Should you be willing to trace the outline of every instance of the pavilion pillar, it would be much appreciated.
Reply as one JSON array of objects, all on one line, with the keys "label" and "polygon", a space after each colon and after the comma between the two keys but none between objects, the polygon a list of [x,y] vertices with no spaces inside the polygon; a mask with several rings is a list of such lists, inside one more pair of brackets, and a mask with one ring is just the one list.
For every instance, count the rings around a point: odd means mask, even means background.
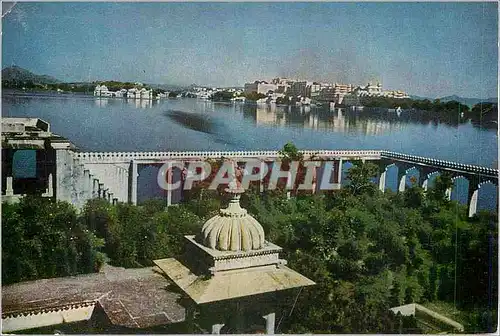
[{"label": "pavilion pillar", "polygon": [[95,198],[94,197],[94,176],[93,174],[89,174],[88,177],[88,182],[89,190],[88,188],[89,195],[89,199]]},{"label": "pavilion pillar", "polygon": [[137,192],[138,168],[136,160],[132,160],[130,164],[129,173],[129,186],[128,191],[129,195],[129,203],[136,205],[137,203]]},{"label": "pavilion pillar", "polygon": [[450,201],[451,199],[452,188],[451,187],[447,189],[446,189],[445,193],[446,199]]},{"label": "pavilion pillar", "polygon": [[473,217],[477,212],[477,206],[478,200],[479,188],[473,192],[469,206],[469,217]]},{"label": "pavilion pillar", "polygon": [[314,194],[316,193],[317,183],[317,177],[318,167],[315,166],[313,172],[312,189],[312,194]]},{"label": "pavilion pillar", "polygon": [[48,197],[52,197],[54,196],[53,177],[51,173],[48,176],[48,186],[45,193],[41,196]]},{"label": "pavilion pillar", "polygon": [[90,197],[91,199],[92,189],[90,177],[90,171],[86,169],[84,169],[83,183],[84,191],[84,202],[86,202]]},{"label": "pavilion pillar", "polygon": [[315,178],[314,183],[313,181],[314,191],[316,193],[321,192],[321,184],[323,177],[323,176],[325,173],[325,163],[326,162],[322,161],[316,171]]},{"label": "pavilion pillar", "polygon": [[398,190],[400,192],[404,192],[406,187],[406,177],[407,177],[406,173],[403,175],[402,175],[399,181],[399,185]]},{"label": "pavilion pillar", "polygon": [[383,192],[385,192],[386,177],[387,173],[387,169],[382,173],[381,174],[379,180],[379,190]]},{"label": "pavilion pillar", "polygon": [[48,176],[48,197],[53,197],[55,194],[54,185],[53,176],[51,172]]},{"label": "pavilion pillar", "polygon": [[13,184],[13,178],[12,176],[8,176],[6,179],[6,196],[12,196],[14,195]]},{"label": "pavilion pillar", "polygon": [[288,172],[287,176],[287,180],[286,187],[287,191],[286,196],[287,194],[287,199],[290,199],[291,197],[291,191],[289,191],[293,188],[292,181],[292,177],[291,172]]},{"label": "pavilion pillar", "polygon": [[92,178],[92,198],[98,198],[99,196],[99,180],[95,178]]},{"label": "pavilion pillar", "polygon": [[266,334],[274,334],[275,332],[275,314],[274,312],[263,316],[263,317],[266,321]]},{"label": "pavilion pillar", "polygon": [[343,160],[341,159],[340,158],[339,162],[337,174],[338,174],[337,178],[337,182],[340,186],[342,183],[342,174]]},{"label": "pavilion pillar", "polygon": [[429,178],[426,178],[423,183],[422,186],[423,190],[426,191],[428,190],[428,186]]},{"label": "pavilion pillar", "polygon": [[120,191],[121,189],[119,200],[121,202],[128,202],[128,182],[129,174],[128,169],[122,169],[121,182],[120,181],[121,185]]},{"label": "pavilion pillar", "polygon": [[118,183],[117,188],[118,186],[117,191],[118,191],[116,197],[118,199],[122,199],[124,181],[123,176],[123,171],[122,169],[118,169],[117,176]]},{"label": "pavilion pillar", "polygon": [[266,164],[265,161],[261,161],[260,168],[260,184],[259,182],[260,188],[260,192],[263,193],[264,191],[264,169],[266,168],[264,168]]},{"label": "pavilion pillar", "polygon": [[[167,177],[167,182],[170,186],[172,184],[173,176],[173,169],[171,166],[170,169],[167,170],[167,174],[166,179]],[[172,204],[172,191],[169,187],[167,191],[166,189],[167,195],[167,207],[171,206]]]},{"label": "pavilion pillar", "polygon": [[213,324],[212,327],[211,334],[220,334],[221,330],[225,325],[226,324],[222,324],[218,323],[217,324]]}]

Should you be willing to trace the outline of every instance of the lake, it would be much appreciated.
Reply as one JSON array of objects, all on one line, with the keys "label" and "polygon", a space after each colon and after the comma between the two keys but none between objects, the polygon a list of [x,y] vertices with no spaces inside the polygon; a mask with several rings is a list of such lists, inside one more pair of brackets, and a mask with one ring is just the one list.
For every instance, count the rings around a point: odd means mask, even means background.
[{"label": "lake", "polygon": [[280,150],[286,142],[292,142],[300,149],[376,149],[393,151],[445,160],[493,167],[497,166],[497,131],[474,126],[470,123],[430,118],[422,113],[405,111],[400,114],[381,109],[354,111],[343,109],[327,110],[322,108],[277,106],[236,103],[217,103],[189,98],[167,99],[159,101],[128,100],[117,98],[95,98],[91,96],[63,94],[22,94],[4,93],[2,100],[2,111],[4,116],[37,117],[49,122],[53,132],[69,139],[82,151],[147,151],[194,150]]}]

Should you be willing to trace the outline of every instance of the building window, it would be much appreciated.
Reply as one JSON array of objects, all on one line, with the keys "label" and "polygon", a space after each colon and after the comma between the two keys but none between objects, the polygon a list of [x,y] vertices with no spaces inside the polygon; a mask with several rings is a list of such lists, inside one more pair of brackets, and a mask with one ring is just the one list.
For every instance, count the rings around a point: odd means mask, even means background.
[{"label": "building window", "polygon": [[36,178],[36,164],[37,166],[36,157],[36,150],[19,150],[14,153],[12,167],[13,177],[17,179],[30,178]]}]

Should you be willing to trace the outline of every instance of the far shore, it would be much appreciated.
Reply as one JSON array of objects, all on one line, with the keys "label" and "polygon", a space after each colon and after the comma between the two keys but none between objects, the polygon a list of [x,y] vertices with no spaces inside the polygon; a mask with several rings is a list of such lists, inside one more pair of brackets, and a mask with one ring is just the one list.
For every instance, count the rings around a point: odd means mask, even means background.
[{"label": "far shore", "polygon": [[13,94],[32,94],[39,95],[43,94],[66,95],[78,95],[93,96],[93,92],[77,92],[69,91],[59,92],[55,90],[26,90],[7,88],[2,88],[2,93]]}]

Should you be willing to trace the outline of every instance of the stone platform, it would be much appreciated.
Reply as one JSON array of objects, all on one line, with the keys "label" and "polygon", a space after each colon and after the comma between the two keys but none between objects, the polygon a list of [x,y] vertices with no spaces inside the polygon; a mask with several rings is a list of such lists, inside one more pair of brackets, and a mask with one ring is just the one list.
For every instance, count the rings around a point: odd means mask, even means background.
[{"label": "stone platform", "polygon": [[285,266],[285,262],[279,259],[280,247],[267,241],[262,249],[257,250],[233,252],[229,251],[220,251],[208,248],[196,241],[194,236],[186,236],[187,244],[187,251],[184,257],[155,260],[154,262],[161,270],[167,278],[173,282],[197,304],[202,304],[244,297],[294,288],[315,285],[313,281]]}]

